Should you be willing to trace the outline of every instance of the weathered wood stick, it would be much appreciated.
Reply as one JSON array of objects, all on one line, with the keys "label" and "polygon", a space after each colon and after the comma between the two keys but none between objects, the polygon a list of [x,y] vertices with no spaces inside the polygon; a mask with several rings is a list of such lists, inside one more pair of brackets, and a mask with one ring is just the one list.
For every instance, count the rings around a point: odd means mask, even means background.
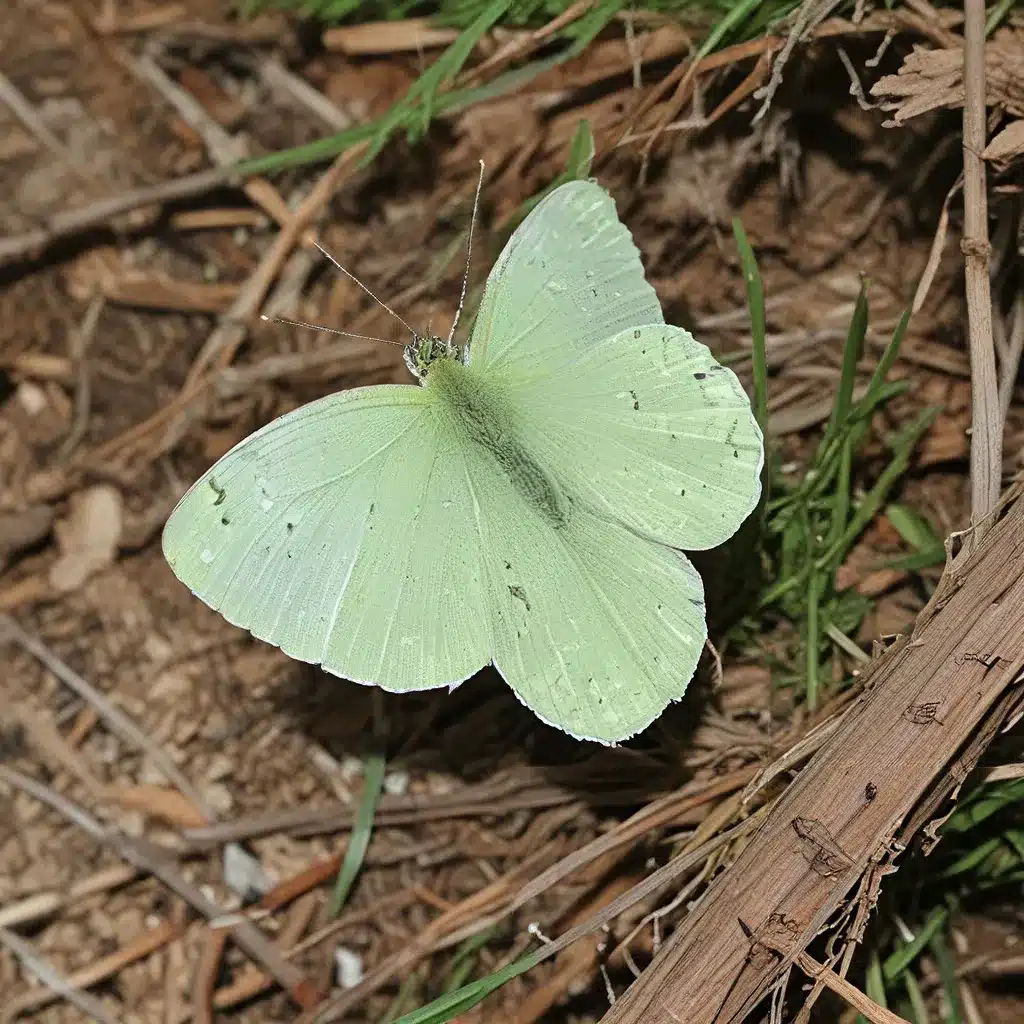
[{"label": "weathered wood stick", "polygon": [[1019,486],[1003,501],[1002,514],[973,551],[963,551],[948,568],[933,599],[919,617],[912,636],[898,642],[871,665],[864,691],[829,739],[792,784],[736,862],[720,876],[648,968],[602,1020],[606,1024],[738,1024],[824,926],[870,864],[889,849],[898,828],[936,781],[941,791],[950,771],[960,783],[979,757],[984,744],[974,743],[951,765],[952,760],[987,721],[1024,668],[1024,500]]}]

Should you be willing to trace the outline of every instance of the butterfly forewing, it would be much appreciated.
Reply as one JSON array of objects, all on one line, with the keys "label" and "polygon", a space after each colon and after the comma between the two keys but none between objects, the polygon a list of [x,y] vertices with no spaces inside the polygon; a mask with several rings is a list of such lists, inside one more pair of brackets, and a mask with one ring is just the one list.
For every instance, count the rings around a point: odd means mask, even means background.
[{"label": "butterfly forewing", "polygon": [[521,388],[511,387],[530,446],[545,460],[560,467],[565,485],[595,508],[658,541],[681,549],[696,550],[717,546],[731,536],[758,503],[764,446],[750,404],[734,372],[716,362],[706,347],[681,328],[662,324],[628,329],[554,367],[549,375]]},{"label": "butterfly forewing", "polygon": [[203,600],[233,622],[300,660],[320,664],[337,675],[394,690],[415,690],[459,683],[490,660],[490,640],[480,609],[483,602],[479,552],[464,540],[473,515],[462,455],[455,449],[450,423],[429,391],[414,387],[382,386],[334,394],[285,416],[245,440],[214,466],[182,499],[164,530],[163,551],[176,574]]},{"label": "butterfly forewing", "polygon": [[617,218],[614,202],[603,188],[590,181],[574,181],[557,188],[535,207],[514,234],[491,271],[470,342],[470,360],[494,376],[523,382],[546,375],[554,362],[604,342],[622,328],[663,322],[663,314],[655,292],[646,280],[638,251],[627,228]]}]

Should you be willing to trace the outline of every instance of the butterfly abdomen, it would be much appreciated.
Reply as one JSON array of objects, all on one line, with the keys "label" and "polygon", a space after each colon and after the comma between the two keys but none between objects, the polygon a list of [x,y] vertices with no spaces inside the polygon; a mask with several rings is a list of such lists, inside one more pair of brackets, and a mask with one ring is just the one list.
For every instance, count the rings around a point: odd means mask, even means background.
[{"label": "butterfly abdomen", "polygon": [[515,489],[541,516],[558,530],[568,526],[569,505],[559,486],[522,443],[514,416],[496,389],[487,385],[477,372],[453,359],[443,359],[432,363],[426,383],[439,397],[448,409],[456,425],[475,444],[486,450],[496,461]]}]

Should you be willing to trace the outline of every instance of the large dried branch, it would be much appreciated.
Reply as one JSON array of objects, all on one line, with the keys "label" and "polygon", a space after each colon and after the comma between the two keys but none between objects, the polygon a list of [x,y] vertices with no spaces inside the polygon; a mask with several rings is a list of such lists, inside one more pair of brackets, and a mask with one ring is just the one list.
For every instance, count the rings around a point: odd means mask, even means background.
[{"label": "large dried branch", "polygon": [[[1017,488],[1004,504],[1005,514],[972,549],[966,548],[949,567],[932,601],[921,615],[911,637],[901,639],[872,664],[861,695],[826,742],[784,794],[741,856],[717,879],[702,902],[665,945],[652,964],[603,1019],[605,1024],[739,1024],[824,927],[867,870],[888,859],[947,801],[983,752],[984,743],[971,740],[993,728],[1014,692],[1024,661],[1024,488]],[[894,845],[897,830],[923,800],[928,814],[915,814]]]}]

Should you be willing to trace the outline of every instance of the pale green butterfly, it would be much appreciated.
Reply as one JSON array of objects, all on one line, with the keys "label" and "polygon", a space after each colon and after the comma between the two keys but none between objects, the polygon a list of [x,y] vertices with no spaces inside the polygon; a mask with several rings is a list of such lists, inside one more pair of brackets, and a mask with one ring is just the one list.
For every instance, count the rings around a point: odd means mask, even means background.
[{"label": "pale green butterfly", "polygon": [[615,743],[644,729],[686,689],[707,638],[702,580],[680,549],[707,549],[728,539],[758,502],[764,446],[748,400],[736,377],[685,330],[667,325],[627,228],[618,221],[613,200],[596,182],[576,180],[554,189],[518,227],[491,271],[467,349],[436,337],[414,336],[404,355],[419,384],[363,387],[330,395],[277,419],[237,445],[193,486],[176,507],[163,532],[163,551],[175,574],[223,617],[293,656],[342,677],[399,692],[457,685],[491,662],[522,701],[543,720],[577,737]]}]

